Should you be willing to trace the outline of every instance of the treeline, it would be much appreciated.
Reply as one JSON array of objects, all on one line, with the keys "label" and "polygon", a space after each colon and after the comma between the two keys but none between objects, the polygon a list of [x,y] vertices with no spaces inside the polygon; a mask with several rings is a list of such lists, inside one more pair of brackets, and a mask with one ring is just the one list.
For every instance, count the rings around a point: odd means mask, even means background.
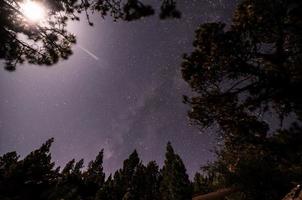
[{"label": "treeline", "polygon": [[53,139],[48,140],[40,147],[22,159],[14,151],[0,156],[0,200],[189,200],[197,194],[204,194],[225,188],[233,188],[237,191],[228,196],[228,200],[273,200],[280,199],[302,180],[302,148],[301,144],[302,138],[302,128],[296,125],[287,131],[283,131],[263,141],[250,141],[242,137],[241,144],[235,143],[227,148],[225,146],[217,152],[217,160],[201,168],[201,172],[196,173],[193,182],[189,180],[184,163],[178,154],[173,150],[171,143],[167,144],[164,164],[161,169],[156,162],[152,161],[144,165],[135,150],[123,163],[122,168],[106,177],[103,168],[103,149],[99,152],[95,159],[89,162],[88,166],[84,168],[84,160],[75,161],[74,159],[70,161],[60,170],[51,159],[50,149]]},{"label": "treeline", "polygon": [[179,155],[175,153],[170,143],[167,144],[164,166],[160,169],[156,162],[152,161],[144,165],[135,150],[123,163],[122,168],[106,178],[103,169],[103,150],[96,156],[95,160],[91,161],[86,168],[82,167],[84,163],[83,159],[77,161],[73,160],[69,161],[63,169],[56,168],[54,163],[51,159],[50,149],[53,139],[49,139],[38,149],[33,151],[23,159],[20,159],[16,152],[6,153],[0,157],[0,200],[7,200],[64,200],[137,200],[166,200],[170,199],[181,200],[187,200],[191,199],[192,193],[192,185],[186,172],[185,166],[182,161]]}]

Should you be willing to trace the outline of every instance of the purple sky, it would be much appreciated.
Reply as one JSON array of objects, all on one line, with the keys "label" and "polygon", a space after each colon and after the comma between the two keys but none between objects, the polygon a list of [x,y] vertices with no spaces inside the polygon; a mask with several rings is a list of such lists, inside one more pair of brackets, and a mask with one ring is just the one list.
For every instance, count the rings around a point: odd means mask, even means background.
[{"label": "purple sky", "polygon": [[210,1],[202,0],[181,1],[180,7],[183,12],[183,18],[179,20],[160,21],[157,16],[130,23],[122,22],[115,23],[110,19],[103,20],[97,16],[94,20],[95,27],[89,27],[84,19],[81,23],[71,24],[69,30],[76,34],[78,38],[78,43],[74,48],[74,55],[68,60],[51,67],[23,65],[18,67],[16,72],[10,73],[1,68],[0,79],[0,155],[9,151],[16,151],[23,156],[39,146],[50,137],[55,137],[55,142],[52,148],[53,159],[59,165],[63,165],[73,158],[79,159],[84,158],[86,162],[94,158],[100,149],[105,148],[105,156],[104,165],[107,175],[122,166],[122,161],[136,148],[144,162],[155,160],[161,165],[163,162],[166,142],[171,141],[175,149],[182,157],[191,176],[200,166],[213,158],[212,150],[216,143],[214,134],[207,132],[201,132],[195,127],[190,127],[186,114],[189,107],[182,103],[182,95],[190,93],[190,89],[181,78],[180,67],[182,54],[191,51],[194,31],[199,24],[209,21],[221,20],[229,21],[235,2],[228,0],[214,0]]}]

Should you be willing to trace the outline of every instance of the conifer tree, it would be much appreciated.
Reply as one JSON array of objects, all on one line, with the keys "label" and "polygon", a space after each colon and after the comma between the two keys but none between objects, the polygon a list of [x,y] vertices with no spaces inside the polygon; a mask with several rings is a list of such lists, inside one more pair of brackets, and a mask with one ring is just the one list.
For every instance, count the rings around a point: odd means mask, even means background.
[{"label": "conifer tree", "polygon": [[18,160],[17,154],[13,152],[5,155],[1,157],[0,161],[0,165],[2,170],[1,176],[4,178],[0,180],[1,187],[1,198],[6,199],[34,199],[41,200],[47,198],[48,190],[55,185],[58,170],[54,170],[54,164],[51,160],[50,147],[53,141],[53,138],[48,140],[38,149],[32,152],[22,160]]},{"label": "conifer tree", "polygon": [[146,188],[144,198],[146,200],[159,200],[160,198],[159,190],[160,178],[161,178],[160,175],[159,168],[156,162],[154,161],[152,161],[147,164],[145,171]]},{"label": "conifer tree", "polygon": [[113,200],[117,199],[114,194],[115,194],[114,181],[113,183],[112,175],[110,175],[107,179],[103,185],[103,187],[99,189],[97,193],[96,194],[96,198],[94,199],[99,200]]},{"label": "conifer tree", "polygon": [[197,172],[194,177],[193,184],[193,194],[206,194],[210,192],[214,192],[213,191],[218,188],[213,188],[213,176],[207,176],[202,174],[198,172]]},{"label": "conifer tree", "polygon": [[187,175],[185,167],[179,155],[177,155],[174,151],[172,146],[170,142],[167,145],[166,149],[166,153],[165,158],[164,165],[161,171],[162,177],[162,179],[160,185],[160,195],[162,200],[190,200],[192,196],[192,193],[191,184]]},{"label": "conifer tree", "polygon": [[125,189],[123,177],[121,169],[119,170],[118,170],[114,173],[113,178],[113,184],[112,182],[113,188],[112,186],[113,190],[113,199],[122,199],[124,194],[125,194],[126,189],[125,191]]},{"label": "conifer tree", "polygon": [[105,174],[103,171],[103,148],[96,157],[94,161],[91,161],[88,165],[88,169],[83,173],[84,189],[85,196],[90,199],[94,199],[94,197],[96,193],[103,185],[105,181]]},{"label": "conifer tree", "polygon": [[18,156],[16,152],[9,152],[0,157],[0,199],[7,199],[12,196],[16,192],[13,184],[9,183],[12,182],[12,174],[18,163],[19,156]]},{"label": "conifer tree", "polygon": [[67,163],[61,172],[59,180],[58,180],[55,188],[52,193],[51,198],[53,200],[58,199],[73,200],[78,200],[82,199],[82,192],[81,192],[83,185],[82,174],[81,170],[83,166],[83,159],[75,163],[75,159],[73,159]]},{"label": "conifer tree", "polygon": [[140,198],[141,191],[145,184],[141,181],[144,181],[143,175],[144,176],[143,166],[139,158],[138,154],[136,150],[133,150],[135,151],[131,154],[130,154],[129,158],[124,161],[123,167],[121,171],[123,187],[123,198],[137,200]]},{"label": "conifer tree", "polygon": [[[184,101],[190,105],[191,109],[188,114],[191,120],[201,127],[206,128],[214,125],[218,127],[224,143],[219,148],[216,162],[207,168],[218,177],[218,185],[239,188],[244,193],[245,199],[280,199],[298,182],[302,181],[299,164],[301,160],[299,156],[301,151],[298,147],[302,140],[297,132],[301,134],[301,128],[291,128],[287,130],[276,130],[276,120],[267,120],[275,116],[280,122],[279,129],[284,129],[282,122],[286,117],[290,123],[296,121],[301,124],[302,116],[302,99],[298,92],[302,85],[301,55],[302,45],[301,31],[302,27],[302,16],[300,11],[302,7],[302,0],[242,0],[238,5],[234,13],[232,22],[228,26],[220,22],[214,23],[204,23],[196,31],[196,36],[193,43],[194,49],[192,53],[185,55],[182,67],[182,74],[184,79],[190,86],[194,92],[192,97],[184,97]],[[295,154],[290,149],[296,149]]]}]

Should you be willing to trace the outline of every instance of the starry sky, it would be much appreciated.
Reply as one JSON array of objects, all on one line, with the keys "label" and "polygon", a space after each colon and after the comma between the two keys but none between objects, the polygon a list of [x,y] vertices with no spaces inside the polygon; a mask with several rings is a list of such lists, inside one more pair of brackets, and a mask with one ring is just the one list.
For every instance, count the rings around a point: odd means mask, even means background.
[{"label": "starry sky", "polygon": [[[170,141],[183,160],[191,177],[201,166],[214,158],[213,150],[217,142],[213,130],[201,131],[196,127],[190,126],[186,113],[189,107],[182,103],[182,95],[190,93],[190,88],[181,78],[180,68],[182,55],[191,51],[194,32],[198,25],[205,22],[222,21],[229,23],[235,4],[235,0],[187,0],[178,2],[183,15],[180,20],[170,20],[160,21],[157,16],[150,17],[134,22],[114,22],[109,18],[104,20],[97,16],[93,16],[94,27],[89,27],[84,19],[78,23],[70,23],[68,30],[76,34],[78,42],[73,48],[74,54],[67,61],[63,61],[52,67],[24,65],[19,66],[15,72],[10,73],[1,68],[0,79],[0,155],[10,151],[17,151],[22,157],[51,137],[56,138],[51,150],[53,158],[57,165],[63,165],[70,160],[84,158],[86,163],[95,157],[100,150],[104,147],[104,168],[107,175],[122,166],[122,162],[136,148],[141,158],[145,162],[156,160],[160,166],[163,162],[166,142]],[[151,4],[158,1],[150,0]]]}]

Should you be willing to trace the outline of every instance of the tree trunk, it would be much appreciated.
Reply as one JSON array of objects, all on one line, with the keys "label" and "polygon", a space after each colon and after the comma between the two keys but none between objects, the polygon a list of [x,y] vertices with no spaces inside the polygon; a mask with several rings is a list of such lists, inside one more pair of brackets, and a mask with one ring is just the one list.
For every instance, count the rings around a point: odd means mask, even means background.
[{"label": "tree trunk", "polygon": [[221,189],[217,191],[202,195],[199,195],[192,198],[192,200],[220,200],[224,198],[224,197],[229,195],[238,191],[236,188],[223,188],[225,189]]},{"label": "tree trunk", "polygon": [[302,200],[302,187],[299,185],[298,184],[295,188],[290,191],[291,192],[287,194],[282,200]]}]

